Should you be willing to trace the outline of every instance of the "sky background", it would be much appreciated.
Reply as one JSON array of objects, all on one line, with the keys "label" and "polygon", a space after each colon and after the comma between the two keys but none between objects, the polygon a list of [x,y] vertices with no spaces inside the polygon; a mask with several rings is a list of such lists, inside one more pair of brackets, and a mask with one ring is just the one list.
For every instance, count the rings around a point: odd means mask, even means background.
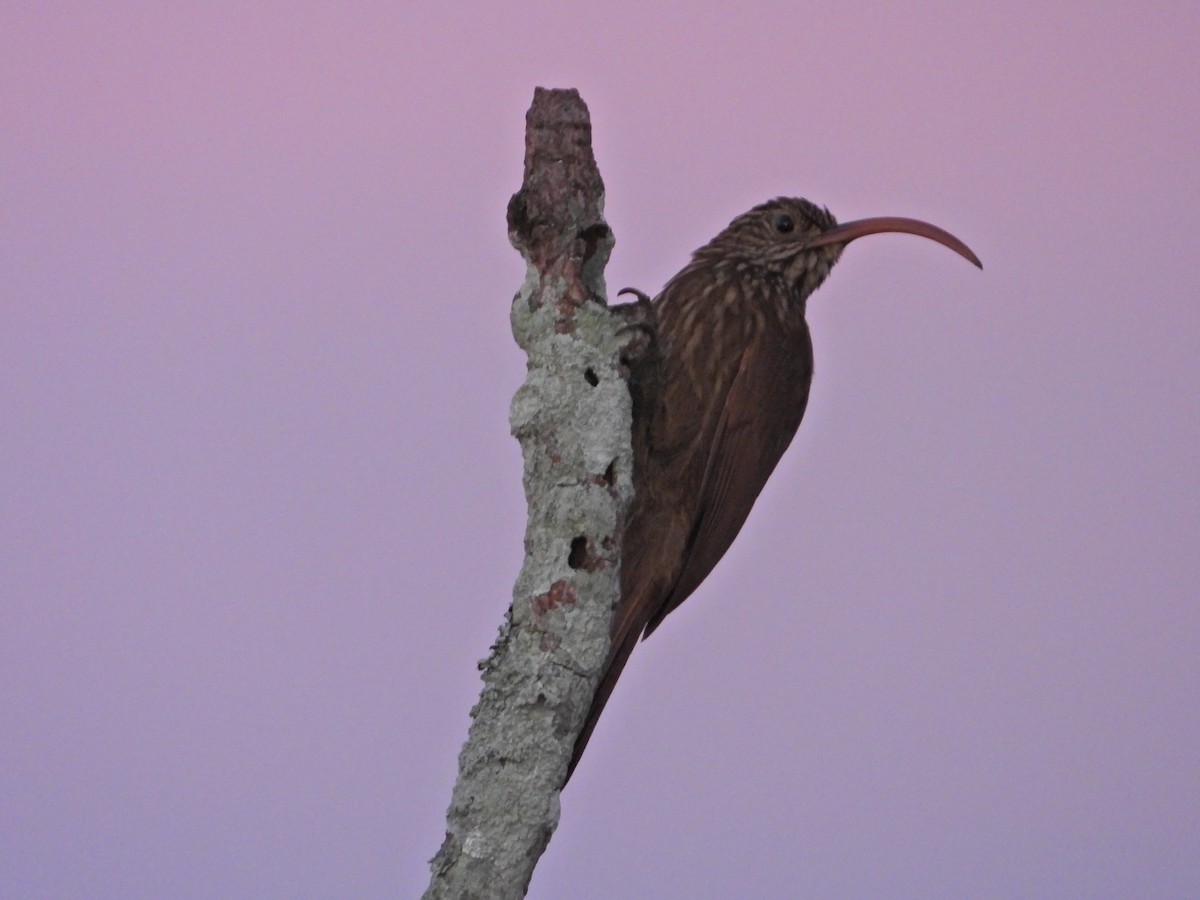
[{"label": "sky background", "polygon": [[923,217],[962,236],[985,261],[983,273],[934,243],[888,235],[856,242],[809,306],[818,366],[807,418],[737,543],[706,584],[636,653],[562,802],[562,822],[532,880],[531,898],[921,897],[1200,897],[1200,102],[1200,12],[1194,3],[1062,5],[1018,2],[990,12],[959,4],[546,4],[328,4],[6,4],[0,12],[0,890],[2,898],[413,897],[426,885],[485,656],[510,600],[525,528],[520,456],[506,417],[525,367],[507,320],[524,265],[506,240],[505,203],[521,182],[524,117],[536,85],[579,88],[590,108],[616,246],[606,279],[653,293],[738,212],[780,193],[810,197],[845,219],[884,214]]}]

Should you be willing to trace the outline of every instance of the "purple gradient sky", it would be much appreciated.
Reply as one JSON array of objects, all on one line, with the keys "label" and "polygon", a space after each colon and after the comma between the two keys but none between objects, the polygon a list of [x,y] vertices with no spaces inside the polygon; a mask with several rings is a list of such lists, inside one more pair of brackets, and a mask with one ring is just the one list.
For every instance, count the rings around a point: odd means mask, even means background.
[{"label": "purple gradient sky", "polygon": [[0,897],[413,897],[425,885],[485,655],[517,575],[524,518],[518,446],[507,432],[507,405],[524,372],[506,317],[523,268],[505,236],[504,205],[521,180],[523,116],[535,85],[579,87],[590,106],[617,244],[608,284],[655,290],[738,211],[780,192],[811,197],[845,218],[887,213],[928,218],[965,238],[986,262],[982,274],[938,246],[899,236],[856,243],[809,308],[819,362],[808,418],[737,544],[704,588],[635,656],[563,804],[563,821],[532,882],[531,897],[1200,897],[1200,266],[1200,69],[1196,4],[1051,10],[1035,2],[992,13],[961,6],[739,4],[730,12],[681,5],[526,3],[517,11],[277,4],[237,13],[204,5],[8,5],[0,15],[0,594]]}]

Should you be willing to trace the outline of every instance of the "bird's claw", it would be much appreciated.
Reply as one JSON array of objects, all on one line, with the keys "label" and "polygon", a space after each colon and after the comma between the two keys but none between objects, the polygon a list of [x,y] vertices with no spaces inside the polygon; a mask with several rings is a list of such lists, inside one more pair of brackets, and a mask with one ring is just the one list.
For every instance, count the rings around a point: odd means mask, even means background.
[{"label": "bird's claw", "polygon": [[618,296],[629,294],[638,297],[637,303],[629,305],[645,304],[649,304],[653,301],[649,295],[635,288],[627,287],[618,291]]},{"label": "bird's claw", "polygon": [[636,296],[636,301],[615,305],[610,309],[624,320],[625,324],[618,330],[618,334],[631,334],[630,338],[622,349],[621,359],[627,366],[631,366],[648,354],[657,344],[658,323],[651,297],[643,292],[633,288],[624,288],[618,292],[618,296],[629,294]]}]

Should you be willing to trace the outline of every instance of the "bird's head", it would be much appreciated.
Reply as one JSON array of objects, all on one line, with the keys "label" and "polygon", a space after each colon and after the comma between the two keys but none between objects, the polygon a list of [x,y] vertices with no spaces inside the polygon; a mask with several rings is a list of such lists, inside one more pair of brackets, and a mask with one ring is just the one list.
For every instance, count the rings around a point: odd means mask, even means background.
[{"label": "bird's head", "polygon": [[709,259],[778,276],[805,298],[821,284],[850,241],[871,234],[894,232],[914,234],[943,244],[981,268],[981,262],[965,243],[941,228],[918,220],[898,217],[882,217],[857,220],[840,225],[829,211],[804,199],[780,197],[761,204],[738,217],[708,244],[696,252],[696,260]]}]

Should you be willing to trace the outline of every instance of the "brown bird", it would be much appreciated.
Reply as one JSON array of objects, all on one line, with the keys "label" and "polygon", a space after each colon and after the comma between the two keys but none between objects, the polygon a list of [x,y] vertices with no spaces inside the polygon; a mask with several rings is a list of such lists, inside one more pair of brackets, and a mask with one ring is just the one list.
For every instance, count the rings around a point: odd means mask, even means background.
[{"label": "brown bird", "polygon": [[813,374],[813,351],[805,314],[806,300],[824,281],[848,242],[869,234],[901,231],[938,241],[982,268],[980,261],[962,241],[940,228],[917,220],[891,217],[864,219],[839,225],[829,212],[804,199],[778,198],[745,212],[693,256],[692,262],[672,278],[652,303],[658,357],[630,382],[634,401],[634,497],[625,529],[621,565],[621,596],[613,621],[611,650],[567,774],[572,774],[636,642],[649,634],[700,585],[729,548],[802,420]]}]

